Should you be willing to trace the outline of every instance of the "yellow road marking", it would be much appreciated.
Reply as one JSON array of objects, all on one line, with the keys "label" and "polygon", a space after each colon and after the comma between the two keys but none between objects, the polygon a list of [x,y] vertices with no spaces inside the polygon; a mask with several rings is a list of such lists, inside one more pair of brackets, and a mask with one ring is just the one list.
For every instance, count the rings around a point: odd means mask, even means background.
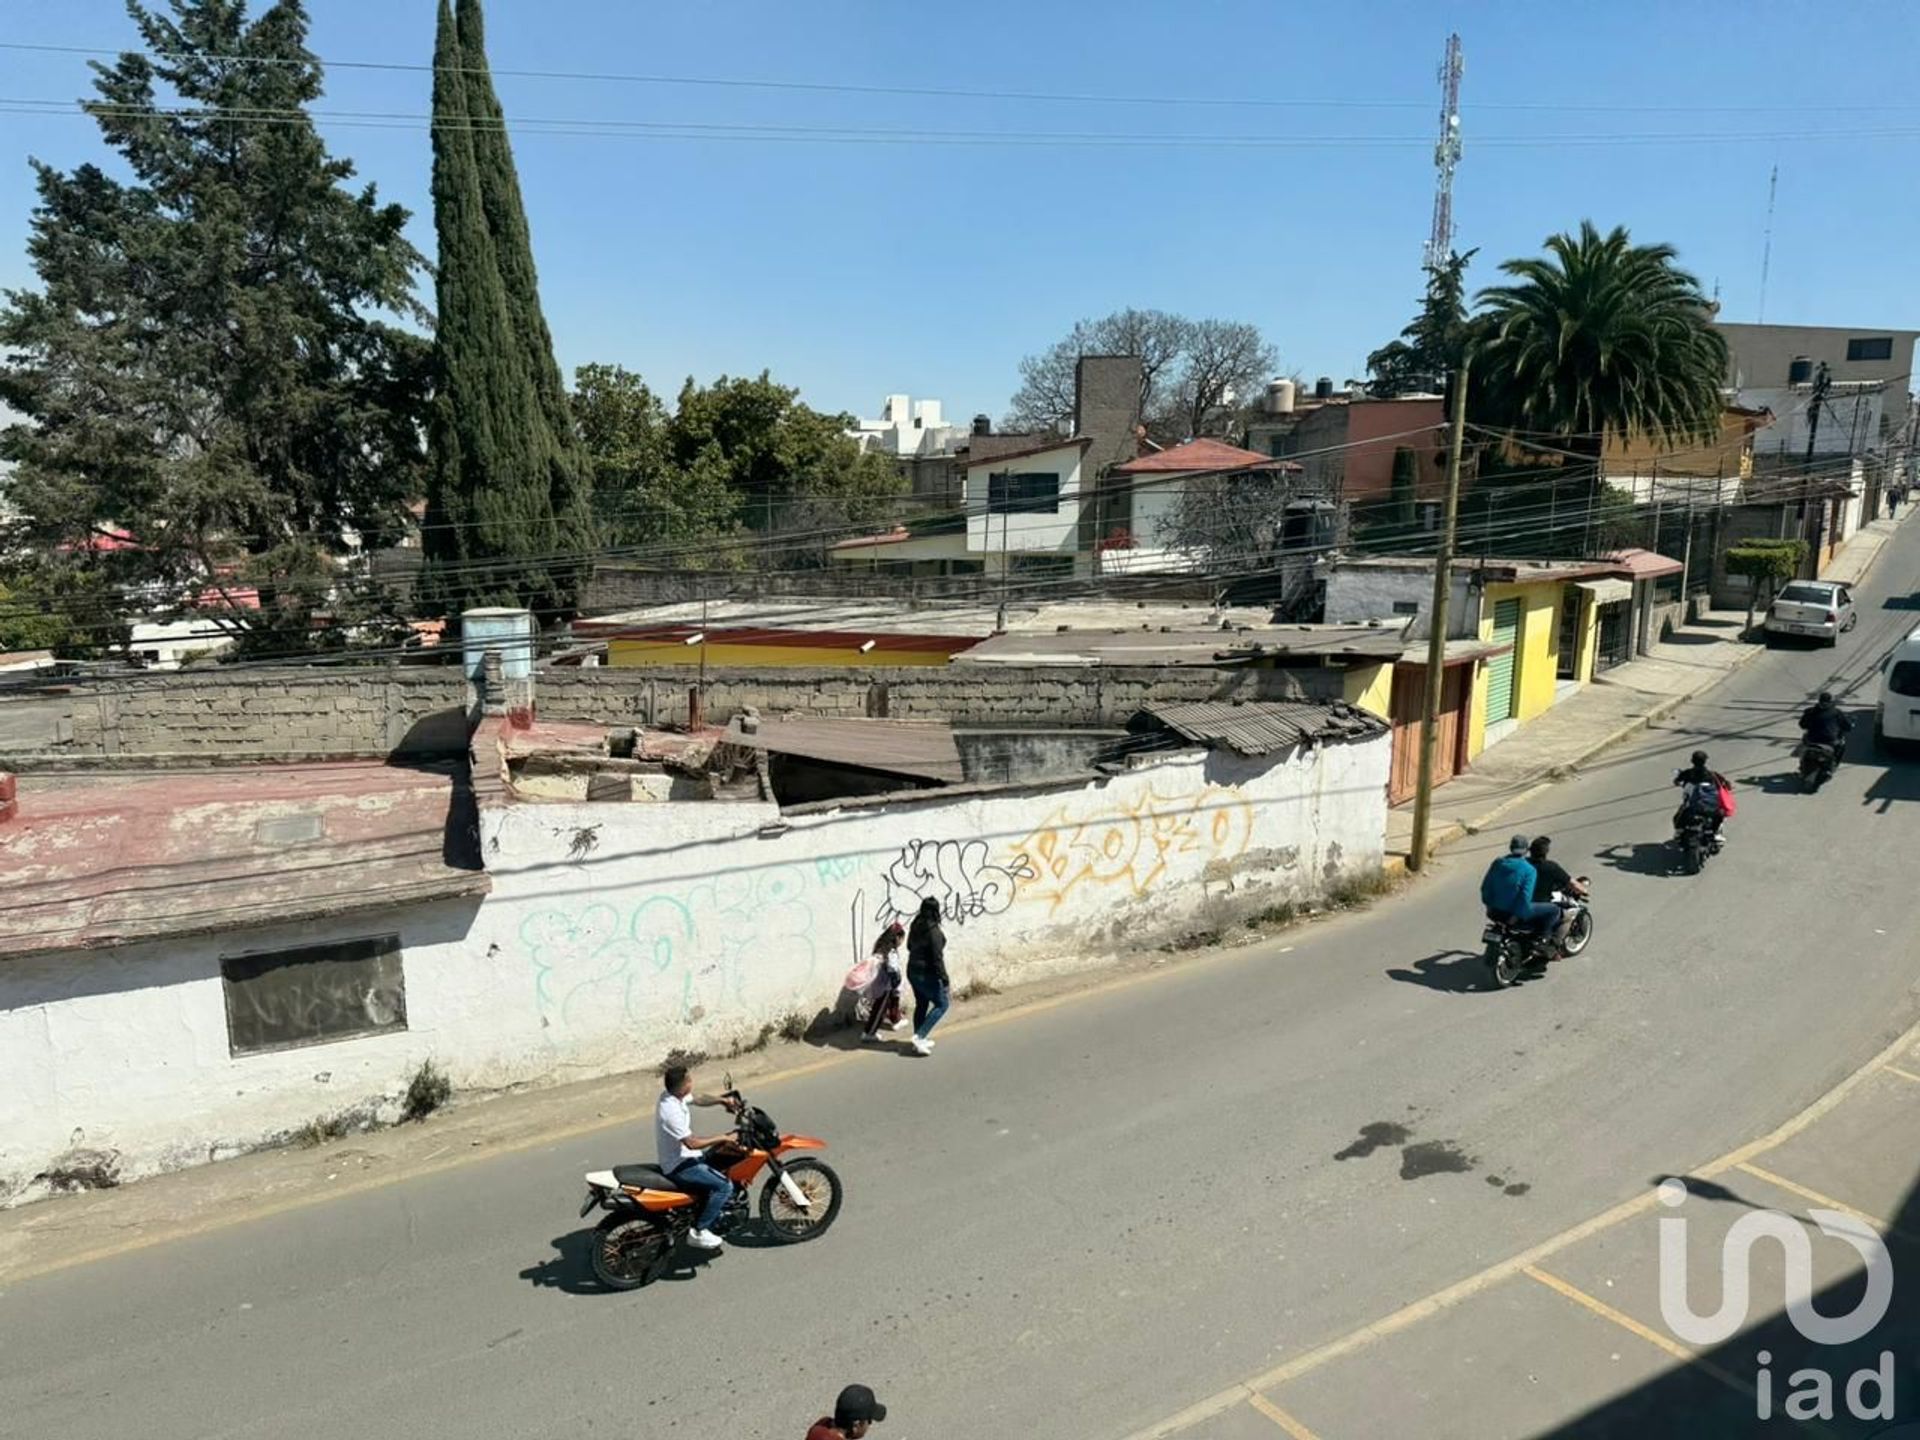
[{"label": "yellow road marking", "polygon": [[1272,1421],[1295,1440],[1320,1440],[1315,1433],[1288,1413],[1256,1392],[1249,1399],[1252,1408]]},{"label": "yellow road marking", "polygon": [[[1524,1271],[1557,1252],[1653,1208],[1658,1196],[1649,1190],[1545,1240],[1519,1255],[1495,1264],[1250,1379],[1199,1402],[1175,1416],[1132,1434],[1126,1440],[1163,1440],[1235,1405],[1245,1390],[1262,1391],[1278,1387],[1444,1311]],[[1773,1131],[1692,1172],[1707,1180],[1742,1165],[1800,1134],[1840,1105],[1866,1080],[1920,1040],[1920,1023],[1916,1023],[1869,1062]]]},{"label": "yellow road marking", "polygon": [[1920,1074],[1916,1074],[1890,1063],[1883,1067],[1887,1072],[1913,1083],[1920,1084]]},{"label": "yellow road marking", "polygon": [[1564,1280],[1534,1266],[1527,1266],[1522,1273],[1600,1317],[1629,1332],[1673,1357],[1695,1368],[1743,1396],[1752,1395],[1751,1387],[1674,1339],[1647,1326]]},{"label": "yellow road marking", "polygon": [[1847,1214],[1869,1226],[1882,1235],[1895,1235],[1905,1239],[1912,1238],[1902,1233],[1899,1228],[1866,1211],[1751,1163],[1743,1163],[1738,1168],[1769,1184],[1799,1196],[1815,1205]]},{"label": "yellow road marking", "polygon": [[[466,1168],[485,1161],[646,1122],[652,1117],[651,1103],[511,1139],[469,1147],[439,1163],[404,1166],[359,1180],[317,1188],[307,1193],[249,1207],[223,1207],[218,1213],[85,1250],[74,1250],[19,1267],[8,1265],[4,1253],[8,1237],[0,1231],[0,1287],[251,1223]],[[969,1033],[1049,1011],[1069,1003],[1121,992],[1196,970],[1203,965],[1252,957],[1250,950],[1230,950],[1107,980],[942,1026],[942,1035]],[[753,1078],[752,1085],[761,1090],[861,1061],[861,1051],[847,1050]],[[32,1226],[22,1227],[26,1249],[42,1238]],[[605,1077],[611,1083],[622,1076]]]}]

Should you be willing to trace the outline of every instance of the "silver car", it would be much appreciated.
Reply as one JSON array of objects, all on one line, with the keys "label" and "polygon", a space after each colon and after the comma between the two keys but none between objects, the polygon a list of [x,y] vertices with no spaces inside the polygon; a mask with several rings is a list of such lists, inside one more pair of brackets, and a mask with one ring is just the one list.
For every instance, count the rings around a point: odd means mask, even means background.
[{"label": "silver car", "polygon": [[1765,624],[1768,639],[1785,636],[1819,640],[1828,646],[1836,645],[1839,635],[1851,629],[1857,620],[1850,591],[1846,585],[1825,581],[1796,581],[1784,586],[1770,606]]}]

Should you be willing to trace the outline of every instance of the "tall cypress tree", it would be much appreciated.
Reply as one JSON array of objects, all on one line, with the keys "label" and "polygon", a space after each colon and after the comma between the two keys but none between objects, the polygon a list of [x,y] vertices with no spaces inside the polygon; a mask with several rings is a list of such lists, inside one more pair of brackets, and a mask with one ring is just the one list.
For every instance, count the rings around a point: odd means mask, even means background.
[{"label": "tall cypress tree", "polygon": [[521,602],[551,614],[569,614],[595,532],[589,502],[589,471],[572,422],[539,298],[529,233],[503,115],[488,74],[480,0],[441,0],[436,44],[432,188],[439,246],[437,355],[439,384],[433,438],[433,484],[425,532],[428,593],[449,610],[482,603]]}]

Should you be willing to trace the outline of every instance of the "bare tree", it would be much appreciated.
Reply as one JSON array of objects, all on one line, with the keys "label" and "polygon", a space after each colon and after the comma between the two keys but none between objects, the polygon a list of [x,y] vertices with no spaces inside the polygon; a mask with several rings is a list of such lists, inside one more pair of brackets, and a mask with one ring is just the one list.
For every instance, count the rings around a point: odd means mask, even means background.
[{"label": "bare tree", "polygon": [[1220,572],[1255,568],[1277,552],[1283,540],[1286,508],[1293,493],[1288,475],[1276,469],[1185,477],[1173,518],[1173,545],[1209,570]]},{"label": "bare tree", "polygon": [[1210,319],[1187,322],[1181,367],[1172,388],[1185,438],[1220,434],[1232,427],[1237,403],[1242,403],[1277,366],[1277,352],[1254,325],[1243,322]]},{"label": "bare tree", "polygon": [[1251,324],[1214,320],[1195,321],[1162,311],[1126,309],[1098,319],[1078,322],[1068,336],[1020,362],[1021,383],[1003,423],[1008,430],[1047,430],[1071,418],[1074,410],[1076,364],[1086,355],[1138,355],[1142,361],[1141,415],[1151,435],[1166,444],[1229,427],[1231,400],[1248,392],[1275,365],[1274,350]]}]

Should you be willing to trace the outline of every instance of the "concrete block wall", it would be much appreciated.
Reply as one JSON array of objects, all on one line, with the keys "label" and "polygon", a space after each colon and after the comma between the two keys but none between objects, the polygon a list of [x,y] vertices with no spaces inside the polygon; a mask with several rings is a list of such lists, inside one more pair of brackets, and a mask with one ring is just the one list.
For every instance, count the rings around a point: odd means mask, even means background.
[{"label": "concrete block wall", "polygon": [[90,758],[149,754],[204,754],[210,757],[417,753],[455,753],[465,748],[467,687],[457,667],[391,669],[269,669],[169,675],[90,686],[75,693],[71,703],[72,741],[61,750]]}]

